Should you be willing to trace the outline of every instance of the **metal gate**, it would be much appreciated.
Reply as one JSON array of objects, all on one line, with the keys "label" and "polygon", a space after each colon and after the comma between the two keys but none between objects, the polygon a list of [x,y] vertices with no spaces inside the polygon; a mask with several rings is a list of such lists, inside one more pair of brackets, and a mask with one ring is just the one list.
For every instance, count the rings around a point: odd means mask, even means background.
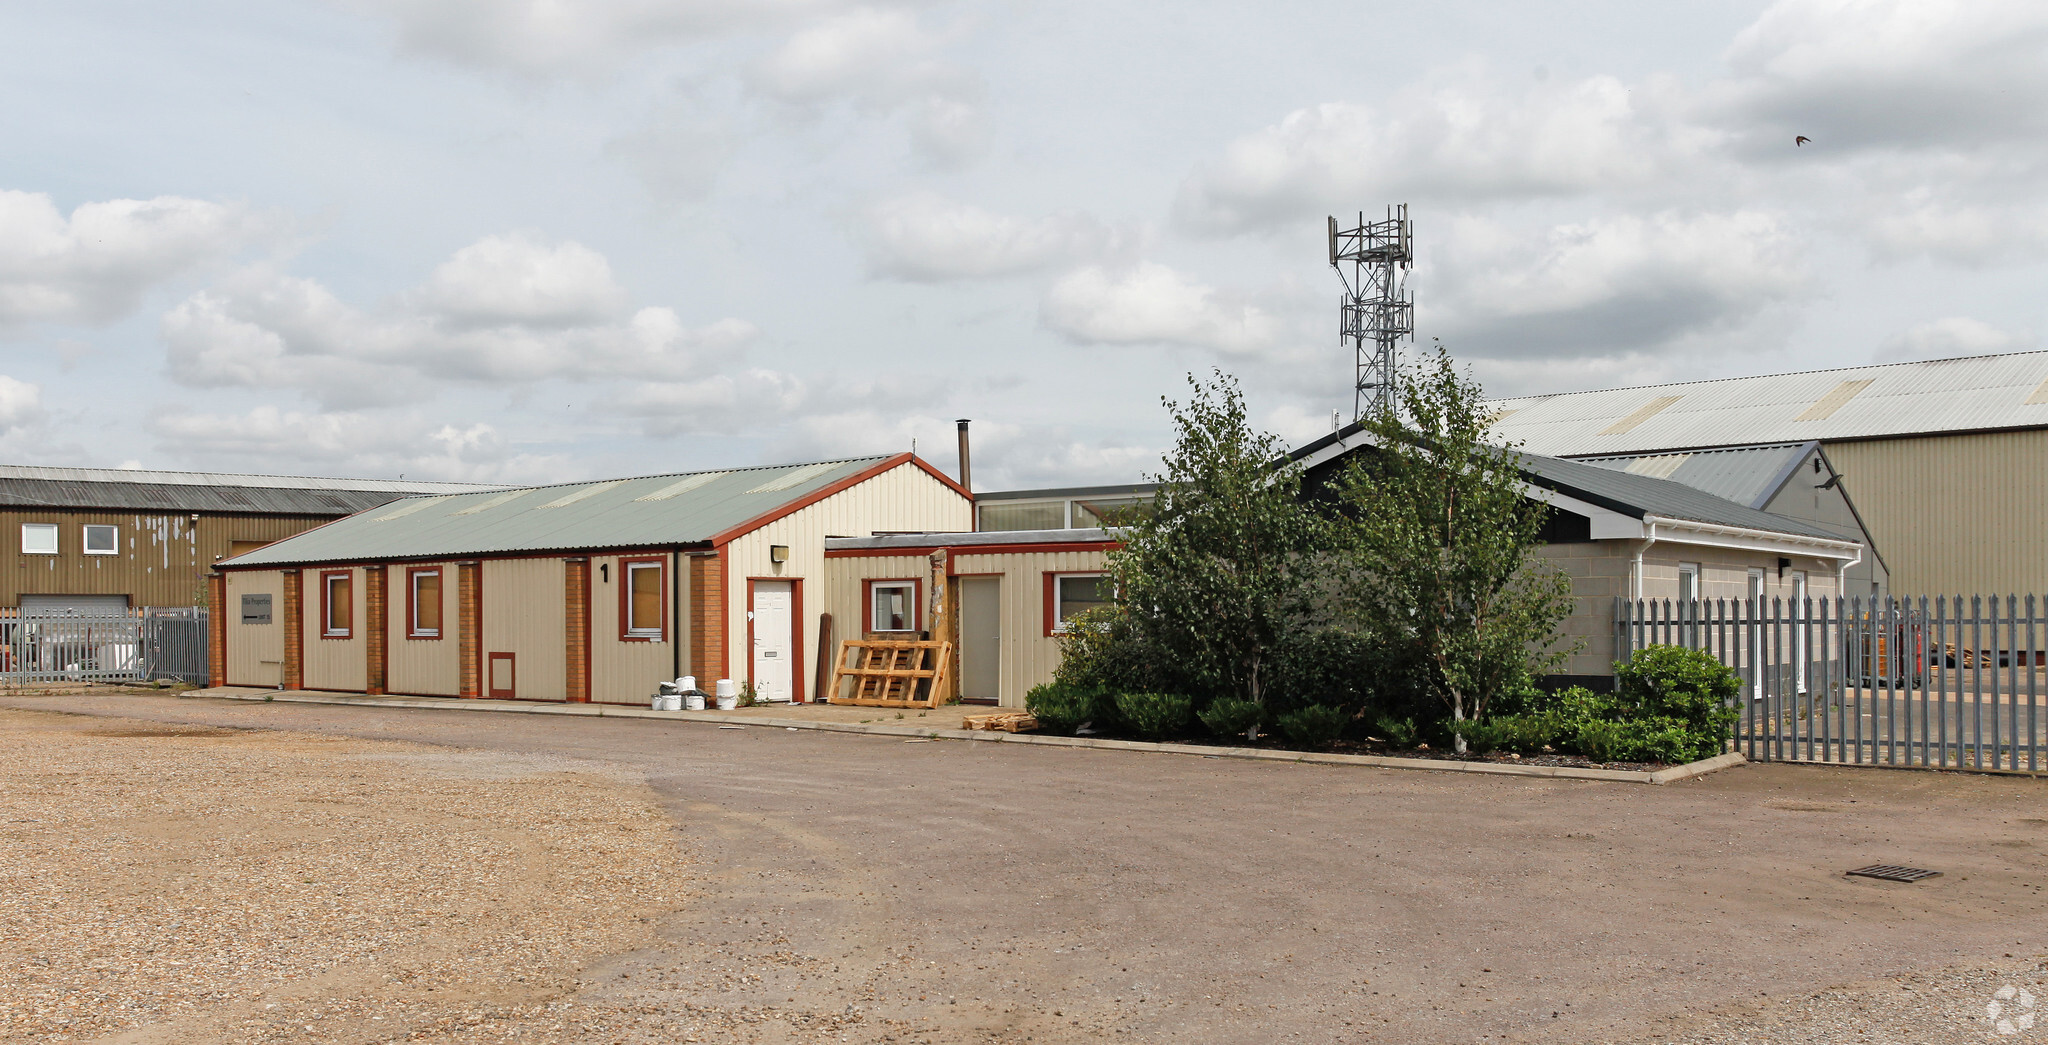
[{"label": "metal gate", "polygon": [[147,609],[114,614],[30,613],[0,618],[0,683],[97,682],[139,682],[162,678],[191,681],[207,677],[206,609]]},{"label": "metal gate", "polygon": [[2038,772],[2048,767],[2048,718],[2042,705],[2048,694],[2048,619],[2036,597],[1956,597],[1910,600],[1617,600],[1617,640],[1624,659],[1647,645],[1675,645],[1708,651],[1743,678],[1734,742],[1751,759]]}]

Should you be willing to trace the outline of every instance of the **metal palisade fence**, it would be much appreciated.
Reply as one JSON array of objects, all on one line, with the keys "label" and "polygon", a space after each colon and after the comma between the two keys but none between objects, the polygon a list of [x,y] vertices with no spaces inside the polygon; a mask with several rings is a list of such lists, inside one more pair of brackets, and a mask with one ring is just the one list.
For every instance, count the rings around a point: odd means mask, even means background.
[{"label": "metal palisade fence", "polygon": [[1733,743],[1751,759],[2035,772],[2048,768],[2043,701],[2048,697],[2048,605],[2032,596],[1955,597],[1909,600],[1815,599],[1617,600],[1617,641],[1624,658],[1651,644],[1703,649],[1737,672],[1743,682]]},{"label": "metal palisade fence", "polygon": [[0,617],[0,683],[139,682],[161,679],[202,682],[207,676],[207,610],[193,608],[149,609],[103,614],[24,614]]}]

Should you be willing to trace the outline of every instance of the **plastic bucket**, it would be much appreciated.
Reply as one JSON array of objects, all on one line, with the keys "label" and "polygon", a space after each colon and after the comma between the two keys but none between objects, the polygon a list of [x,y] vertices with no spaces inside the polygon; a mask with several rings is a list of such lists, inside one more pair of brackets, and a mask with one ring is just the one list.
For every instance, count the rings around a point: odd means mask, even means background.
[{"label": "plastic bucket", "polygon": [[704,695],[699,692],[692,692],[683,697],[686,710],[693,711],[703,711],[705,707]]}]

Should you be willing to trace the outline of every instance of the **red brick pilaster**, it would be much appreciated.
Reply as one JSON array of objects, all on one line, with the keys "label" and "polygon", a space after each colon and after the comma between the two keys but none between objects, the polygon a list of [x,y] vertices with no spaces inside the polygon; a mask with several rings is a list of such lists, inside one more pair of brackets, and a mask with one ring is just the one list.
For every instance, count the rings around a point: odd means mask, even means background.
[{"label": "red brick pilaster", "polygon": [[459,696],[469,698],[482,697],[480,563],[458,563]]},{"label": "red brick pilaster", "polygon": [[709,681],[730,677],[727,656],[727,579],[726,560],[722,548],[713,554],[689,556],[690,640],[690,668],[699,679],[699,688],[709,690]]},{"label": "red brick pilaster", "polygon": [[566,701],[579,703],[590,702],[590,562],[586,557],[565,560],[565,627]]},{"label": "red brick pilaster", "polygon": [[226,632],[231,619],[227,610],[226,576],[216,571],[208,576],[208,600],[209,606],[208,637],[209,687],[226,686]]},{"label": "red brick pilaster", "polygon": [[285,570],[282,575],[283,587],[283,611],[284,645],[281,678],[282,689],[294,690],[303,688],[304,643],[303,602],[303,571],[295,568]]},{"label": "red brick pilaster", "polygon": [[379,565],[365,567],[366,587],[366,695],[380,695],[387,692],[388,678],[388,588],[386,567]]}]

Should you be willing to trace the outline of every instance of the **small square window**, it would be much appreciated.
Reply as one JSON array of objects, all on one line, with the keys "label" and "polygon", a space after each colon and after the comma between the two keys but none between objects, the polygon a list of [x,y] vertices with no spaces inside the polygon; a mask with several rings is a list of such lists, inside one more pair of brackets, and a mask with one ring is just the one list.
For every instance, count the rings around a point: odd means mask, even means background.
[{"label": "small square window", "polygon": [[1110,582],[1104,574],[1074,574],[1057,576],[1054,589],[1055,631],[1065,632],[1072,618],[1086,611],[1109,605],[1111,598]]},{"label": "small square window", "polygon": [[83,529],[83,550],[86,555],[112,555],[118,553],[118,544],[117,527],[110,525],[85,525]]},{"label": "small square window", "polygon": [[21,526],[21,551],[25,554],[48,554],[53,555],[58,553],[58,526],[54,524],[27,523]]},{"label": "small square window", "polygon": [[892,582],[874,582],[871,587],[871,630],[877,632],[916,632],[916,584],[910,581]]}]

